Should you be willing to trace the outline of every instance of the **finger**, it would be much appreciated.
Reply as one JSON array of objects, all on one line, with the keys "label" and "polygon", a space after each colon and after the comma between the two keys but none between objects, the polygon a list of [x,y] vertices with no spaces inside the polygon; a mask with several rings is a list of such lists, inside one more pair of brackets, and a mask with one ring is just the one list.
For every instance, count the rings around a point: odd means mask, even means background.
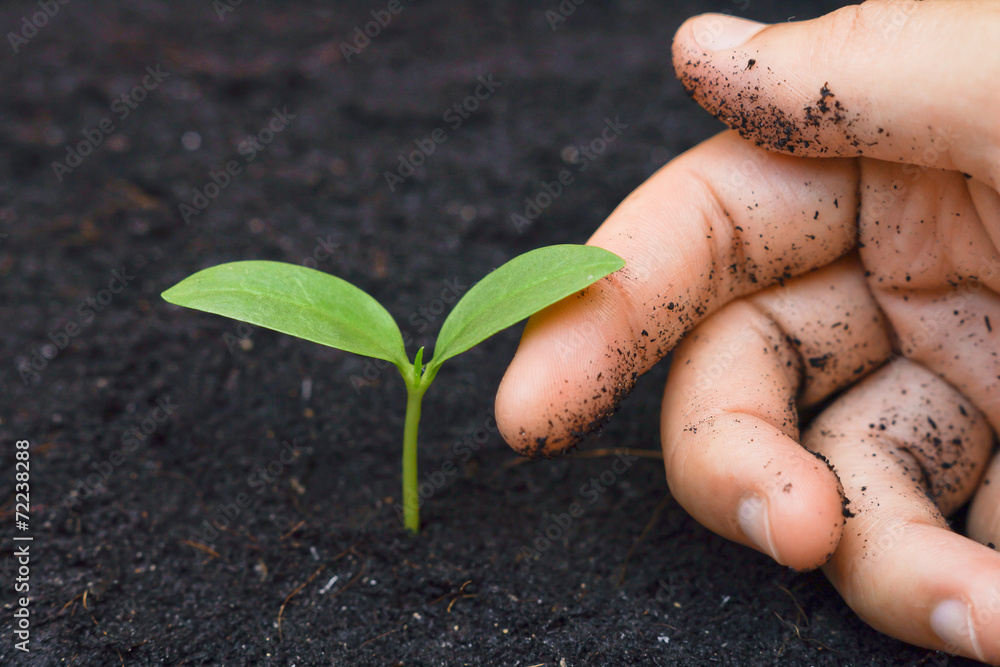
[{"label": "finger", "polygon": [[856,164],[849,160],[803,162],[750,147],[733,133],[724,133],[702,144],[667,165],[633,193],[612,214],[588,242],[615,252],[626,260],[626,268],[591,287],[577,297],[566,299],[529,320],[520,346],[500,386],[495,406],[500,431],[511,446],[526,454],[555,454],[570,446],[612,414],[637,377],[668,352],[685,332],[708,314],[734,298],[827,263],[846,253],[853,244],[856,207]]},{"label": "finger", "polygon": [[1000,50],[994,48],[1000,32],[1000,5],[992,0],[947,1],[875,0],[846,7],[818,19],[766,26],[714,13],[693,18],[681,26],[675,37],[673,55],[676,72],[695,100],[745,137],[768,149],[808,156],[850,156],[857,155],[963,171],[997,187],[1000,174],[997,157],[1000,146],[1000,94],[995,83],[1000,75]]},{"label": "finger", "polygon": [[[942,377],[965,395],[986,417],[995,429],[1000,429],[1000,330],[993,327],[1000,318],[1000,254],[989,230],[1000,230],[1000,194],[950,171],[909,171],[903,166],[885,162],[862,160],[861,255],[871,270],[868,284],[896,333],[896,345],[902,353]],[[1000,544],[1000,457],[995,458],[969,510],[968,536],[984,544]]]},{"label": "finger", "polygon": [[706,320],[677,348],[663,400],[662,438],[667,478],[673,495],[699,522],[719,534],[762,551],[783,564],[802,570],[817,567],[830,557],[839,539],[844,519],[843,499],[835,473],[798,443],[796,396],[811,404],[820,400],[881,365],[892,353],[888,336],[878,308],[866,287],[863,272],[855,256],[730,305]]},{"label": "finger", "polygon": [[841,480],[852,511],[835,554],[823,569],[845,600],[867,622],[880,631],[911,643],[1000,664],[1000,554],[950,531],[944,517],[967,499],[979,481],[992,440],[990,426],[974,406],[945,382],[911,362],[901,360],[873,374],[822,413],[804,435],[803,444],[830,460]]},{"label": "finger", "polygon": [[1000,288],[1000,255],[987,230],[991,225],[1000,230],[1000,200],[994,192],[992,199],[982,192],[975,196],[959,173],[931,170],[914,179],[906,174],[903,166],[864,159],[861,163],[863,188],[860,255],[870,270],[869,285],[896,333],[898,350],[944,378],[983,411],[995,429],[1000,429],[1000,326],[1000,300],[995,290]]},{"label": "finger", "polygon": [[969,512],[967,527],[969,537],[996,550],[1000,547],[1000,455],[995,455],[976,493]]}]

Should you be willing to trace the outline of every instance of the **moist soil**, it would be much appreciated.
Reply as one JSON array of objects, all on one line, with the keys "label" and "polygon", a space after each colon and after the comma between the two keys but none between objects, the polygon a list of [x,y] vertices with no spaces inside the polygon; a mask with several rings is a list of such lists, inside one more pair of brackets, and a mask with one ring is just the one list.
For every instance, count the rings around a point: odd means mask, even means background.
[{"label": "moist soil", "polygon": [[[972,664],[900,643],[871,630],[852,613],[820,573],[795,573],[701,528],[669,497],[659,459],[609,455],[616,446],[658,451],[658,411],[666,364],[641,379],[619,414],[568,458],[526,462],[504,445],[491,416],[494,394],[520,333],[508,330],[446,365],[425,400],[420,457],[424,494],[423,533],[406,535],[397,516],[404,390],[399,377],[363,358],[163,303],[160,292],[200,268],[245,258],[312,264],[357,284],[383,302],[408,334],[410,353],[432,342],[448,304],[491,268],[535,246],[584,241],[624,197],[666,162],[722,127],[687,98],[670,65],[669,41],[684,16],[716,10],[773,22],[823,13],[837,3],[778,2],[574,3],[212,3],[205,1],[69,2],[17,48],[5,43],[0,104],[0,272],[3,282],[0,561],[3,565],[2,665],[875,665]],[[30,654],[13,647],[14,534],[34,536],[30,546]],[[14,441],[30,440],[31,511],[28,531],[14,529]],[[39,7],[28,1],[4,4],[0,27],[19,32]],[[573,178],[550,203],[540,195],[565,169]],[[401,160],[433,142],[411,175]],[[374,13],[389,24],[359,38]]]}]

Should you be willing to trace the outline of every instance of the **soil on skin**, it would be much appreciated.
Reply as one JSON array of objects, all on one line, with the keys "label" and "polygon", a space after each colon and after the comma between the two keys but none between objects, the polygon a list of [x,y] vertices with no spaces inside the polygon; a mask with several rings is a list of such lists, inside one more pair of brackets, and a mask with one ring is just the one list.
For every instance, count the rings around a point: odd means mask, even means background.
[{"label": "soil on skin", "polygon": [[[550,243],[582,242],[627,194],[667,161],[722,127],[687,98],[670,65],[669,40],[685,15],[719,10],[773,22],[823,13],[833,2],[675,3],[636,1],[610,8],[588,1],[551,27],[558,2],[409,3],[347,63],[341,47],[387,3],[240,3],[220,18],[210,1],[71,2],[0,64],[4,85],[0,108],[0,273],[3,283],[0,534],[4,614],[0,618],[0,665],[451,665],[960,664],[964,661],[903,645],[870,629],[850,611],[820,573],[796,574],[704,530],[669,498],[660,461],[580,454],[620,446],[657,450],[663,364],[644,378],[599,436],[590,436],[571,458],[506,465],[518,459],[501,441],[491,415],[494,393],[519,335],[509,330],[448,364],[425,399],[421,451],[425,529],[417,538],[404,534],[397,516],[404,392],[398,377],[362,358],[164,303],[159,293],[200,268],[242,258],[305,262],[354,282],[386,304],[416,346],[430,345],[450,302],[487,271],[521,252]],[[31,653],[13,649],[14,445],[17,438],[31,441]],[[433,154],[391,190],[384,174],[440,129]],[[564,169],[574,180],[528,225],[512,222]],[[52,166],[107,119],[97,149],[57,175]],[[0,9],[2,32],[19,30],[37,4],[25,0]],[[591,159],[581,151],[616,121],[622,133]],[[465,118],[447,111],[485,85],[492,89]],[[117,101],[146,78],[150,87],[132,107]],[[195,205],[195,190],[207,195],[186,223],[180,204]],[[18,372],[35,362],[37,375]]]}]

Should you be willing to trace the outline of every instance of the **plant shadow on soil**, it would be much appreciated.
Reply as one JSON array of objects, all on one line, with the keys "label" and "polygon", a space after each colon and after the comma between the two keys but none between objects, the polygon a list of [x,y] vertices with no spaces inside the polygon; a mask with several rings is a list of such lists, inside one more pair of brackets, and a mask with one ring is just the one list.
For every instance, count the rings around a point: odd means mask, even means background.
[{"label": "plant shadow on soil", "polygon": [[[242,3],[218,16],[212,2],[67,3],[3,64],[0,255],[5,313],[1,436],[5,463],[15,438],[32,441],[32,653],[12,649],[10,614],[3,615],[0,665],[247,665],[963,664],[960,660],[903,645],[873,631],[853,615],[819,573],[792,573],[699,527],[668,497],[660,461],[642,458],[617,475],[611,455],[518,464],[491,425],[492,396],[517,343],[517,327],[447,364],[425,400],[420,466],[433,487],[420,536],[405,535],[397,517],[404,390],[393,368],[381,373],[358,357],[163,303],[158,293],[201,267],[244,258],[311,263],[357,284],[386,304],[416,345],[428,344],[440,325],[436,300],[521,252],[550,243],[583,241],[623,198],[665,162],[720,129],[674,81],[667,44],[684,16],[721,10],[767,21],[820,13],[836,5],[828,2],[678,3],[581,4],[552,30],[545,12],[559,3],[409,3],[348,63],[339,45],[386,5],[378,3]],[[658,448],[658,413],[665,364],[643,378],[617,418],[578,451],[617,447]],[[439,128],[445,138],[412,174],[390,189],[384,173]],[[564,169],[574,181],[527,227],[510,221]],[[12,479],[1,480],[4,591],[11,592]],[[618,117],[630,127],[591,159],[578,151]],[[464,115],[445,116],[489,74],[502,83]],[[85,138],[84,129],[101,144],[58,176],[51,166]],[[14,29],[36,5],[22,2],[0,10],[0,24]],[[214,197],[186,222],[179,205],[193,202],[195,188]],[[50,357],[26,384],[18,371],[37,351]],[[158,65],[165,75],[118,104]],[[277,111],[288,120],[274,135],[261,134]],[[128,285],[102,296],[117,269]],[[79,328],[64,350],[57,345],[70,322]],[[604,491],[588,484],[609,472],[615,477]],[[564,516],[575,502],[583,509],[570,523]],[[225,530],[204,528],[213,517]]]}]

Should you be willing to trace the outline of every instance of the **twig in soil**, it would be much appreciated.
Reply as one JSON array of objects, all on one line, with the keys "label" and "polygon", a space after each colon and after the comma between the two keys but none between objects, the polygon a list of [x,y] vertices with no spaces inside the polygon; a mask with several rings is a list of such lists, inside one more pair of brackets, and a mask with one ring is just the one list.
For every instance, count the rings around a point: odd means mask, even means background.
[{"label": "twig in soil", "polygon": [[368,644],[400,630],[401,628],[398,627],[394,629],[377,636],[366,641],[357,647],[359,649]]},{"label": "twig in soil", "polygon": [[182,539],[181,542],[182,543],[204,552],[213,558],[221,558],[220,554],[210,547],[187,539]]},{"label": "twig in soil", "polygon": [[434,600],[430,602],[428,606],[432,606],[442,601],[450,595],[450,593],[446,593],[446,594],[440,596]]},{"label": "twig in soil", "polygon": [[306,524],[306,520],[301,520],[292,528],[283,535],[280,539],[280,541],[283,541],[294,534],[301,527]]},{"label": "twig in soil", "polygon": [[315,579],[326,566],[327,565],[322,565],[303,583],[297,587],[286,597],[279,610],[278,618],[279,642],[282,638],[282,617],[286,606],[291,599],[307,585]]},{"label": "twig in soil", "polygon": [[355,543],[335,556],[331,562],[335,562],[348,554],[352,554],[360,558],[361,554],[356,551],[355,548],[361,541]]},{"label": "twig in soil", "polygon": [[58,613],[60,614],[73,604],[79,599],[85,597],[87,593],[87,589],[83,593],[79,594],[66,603],[60,610]]},{"label": "twig in soil", "polygon": [[778,588],[787,594],[793,602],[797,610],[798,615],[797,619],[801,617],[803,626],[807,628],[809,627],[809,621],[808,617],[799,603],[791,591],[778,584],[775,584]]},{"label": "twig in soil", "polygon": [[[260,544],[259,540],[247,532],[246,528],[237,528],[234,533],[250,541],[253,544],[245,545],[249,548],[252,548],[263,552],[266,548]],[[228,527],[225,529],[221,529],[228,531]]]},{"label": "twig in soil", "polygon": [[709,619],[709,622],[717,622],[733,615],[737,612],[735,611],[737,610],[732,609],[719,616],[714,617]]},{"label": "twig in soil", "polygon": [[[649,459],[662,460],[662,452],[657,450],[622,448],[603,448],[578,452],[567,458],[594,458],[608,456],[613,456],[619,453],[629,456]],[[506,469],[517,466],[537,460],[524,457],[518,457],[502,464],[502,468]]]},{"label": "twig in soil", "polygon": [[102,629],[99,623],[96,619],[92,613],[90,615],[93,622],[98,629],[106,638],[108,636],[107,632]]},{"label": "twig in soil", "polygon": [[629,550],[622,564],[618,582],[619,586],[623,585],[625,580],[626,569],[628,562],[638,547],[645,539],[659,520],[663,512],[666,508],[672,496],[666,495],[653,512],[653,514],[640,534]]},{"label": "twig in soil", "polygon": [[452,599],[447,608],[447,613],[451,613],[452,608],[456,602],[460,599],[473,598],[477,597],[477,594],[467,594],[459,596]]},{"label": "twig in soil", "polygon": [[358,582],[365,574],[368,570],[368,561],[365,561],[365,564],[361,566],[361,571],[355,575],[335,593],[329,597],[331,600],[339,595]]},{"label": "twig in soil", "polygon": [[393,576],[396,577],[400,566],[406,566],[418,570],[422,569],[421,566],[415,564],[409,561],[408,559],[404,559],[402,563],[398,565],[393,565],[392,570]]},{"label": "twig in soil", "polygon": [[[458,595],[452,599],[447,608],[447,612],[450,613],[453,606],[458,599],[461,599],[473,597],[478,597],[474,594],[468,594],[462,595],[465,589],[473,580],[468,580],[463,583],[458,592]],[[449,592],[437,598],[428,604],[432,606],[453,594]]]},{"label": "twig in soil", "polygon": [[833,649],[822,642],[816,639],[801,636],[800,628],[794,623],[784,620],[777,612],[773,612],[778,619],[783,623],[787,625],[791,625],[794,630],[797,637],[804,642],[812,642],[833,653],[842,656],[840,652]]},{"label": "twig in soil", "polygon": [[[355,544],[338,554],[326,564],[328,565],[338,561],[346,555],[352,554],[361,559],[361,555],[354,548],[361,542],[356,542]],[[331,599],[337,596],[353,584],[365,573],[367,566],[367,560],[357,575],[341,588],[333,594],[330,598]],[[319,591],[320,595],[325,595],[336,582],[339,578],[339,575],[334,575]]]},{"label": "twig in soil", "polygon": [[[291,502],[294,507],[295,511],[299,513],[305,513],[299,501],[299,494],[305,492],[304,488],[300,493],[293,485],[293,489],[296,493],[289,494],[285,494],[290,498]],[[292,477],[292,482],[298,483],[296,479]]]}]

